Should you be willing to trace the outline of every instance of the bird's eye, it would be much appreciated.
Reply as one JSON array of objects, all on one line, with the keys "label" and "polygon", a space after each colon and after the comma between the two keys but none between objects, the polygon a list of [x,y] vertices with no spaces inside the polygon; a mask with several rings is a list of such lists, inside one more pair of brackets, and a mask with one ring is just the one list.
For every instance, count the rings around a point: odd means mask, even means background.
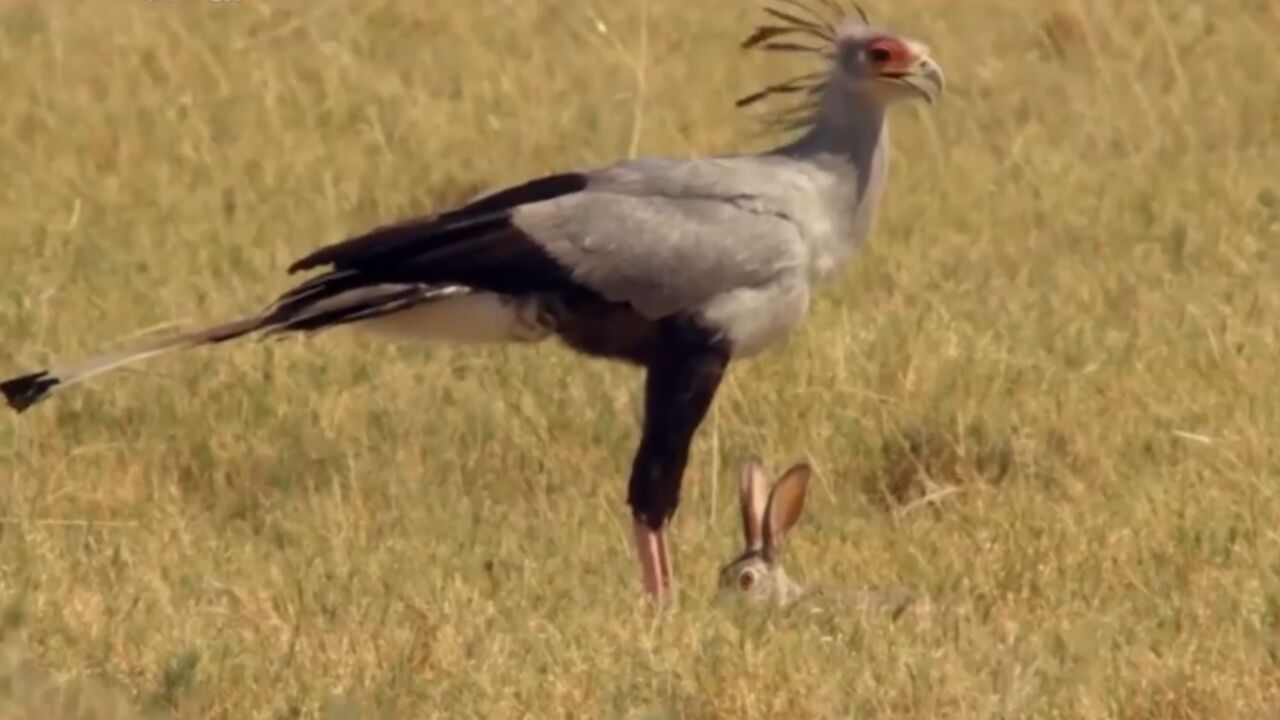
[{"label": "bird's eye", "polygon": [[867,54],[868,59],[873,63],[878,64],[882,64],[890,62],[893,57],[892,51],[884,47],[873,47],[868,49]]},{"label": "bird's eye", "polygon": [[751,569],[744,569],[738,576],[737,581],[738,587],[741,591],[746,592],[750,590],[755,586],[757,579],[757,574],[755,570]]}]

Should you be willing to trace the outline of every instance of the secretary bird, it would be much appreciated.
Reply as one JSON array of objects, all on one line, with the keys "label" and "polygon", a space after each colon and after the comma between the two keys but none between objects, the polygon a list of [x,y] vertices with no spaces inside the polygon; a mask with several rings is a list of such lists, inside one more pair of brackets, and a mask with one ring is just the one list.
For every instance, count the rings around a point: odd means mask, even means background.
[{"label": "secretary bird", "polygon": [[944,89],[944,75],[923,44],[871,26],[864,13],[843,17],[833,0],[775,0],[763,10],[771,19],[755,30],[742,47],[818,56],[823,70],[767,87],[738,101],[741,107],[780,93],[803,100],[773,117],[779,128],[796,133],[788,143],[764,153],[685,159],[632,159],[595,169],[551,175],[500,190],[438,215],[397,222],[319,249],[290,266],[290,273],[325,267],[322,273],[296,285],[258,315],[0,382],[9,405],[20,413],[59,389],[149,356],[254,335],[264,337],[353,325],[384,335],[441,341],[534,343],[554,336],[578,353],[635,364],[646,371],[641,435],[630,473],[628,495],[644,588],[655,599],[668,595],[673,580],[665,531],[677,508],[689,450],[730,361],[755,355],[784,338],[806,313],[813,286],[839,269],[871,230],[885,183],[888,159],[887,110],[902,100],[934,101]]}]

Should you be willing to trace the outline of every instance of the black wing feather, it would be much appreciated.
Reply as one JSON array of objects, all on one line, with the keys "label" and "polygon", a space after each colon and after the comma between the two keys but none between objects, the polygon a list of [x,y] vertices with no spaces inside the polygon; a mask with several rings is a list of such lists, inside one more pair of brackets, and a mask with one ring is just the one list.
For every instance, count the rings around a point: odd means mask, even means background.
[{"label": "black wing feather", "polygon": [[338,267],[352,267],[364,264],[375,257],[381,260],[394,256],[403,257],[402,250],[412,254],[415,247],[445,244],[492,230],[496,224],[504,224],[511,211],[522,205],[548,200],[582,191],[588,185],[586,176],[579,173],[566,173],[540,178],[487,195],[461,207],[430,218],[419,218],[380,227],[356,237],[321,248],[292,264],[288,272],[293,273],[329,264]]},{"label": "black wing feather", "polygon": [[590,293],[572,280],[571,272],[510,221],[514,208],[582,191],[588,183],[582,174],[562,174],[545,177],[487,195],[459,208],[435,216],[412,219],[379,227],[353,238],[321,248],[291,265],[290,273],[328,265],[331,269],[302,283],[280,297],[266,315],[274,324],[330,324],[340,313],[344,319],[363,316],[370,309],[356,306],[313,316],[307,312],[314,304],[345,292],[376,285],[413,285],[397,303],[430,296],[435,288],[463,287],[509,295],[567,291]]}]

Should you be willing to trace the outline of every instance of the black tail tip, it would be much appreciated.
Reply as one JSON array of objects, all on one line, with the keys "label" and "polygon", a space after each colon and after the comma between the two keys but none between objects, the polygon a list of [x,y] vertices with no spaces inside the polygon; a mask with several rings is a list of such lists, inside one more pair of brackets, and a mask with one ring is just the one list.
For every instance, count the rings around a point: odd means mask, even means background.
[{"label": "black tail tip", "polygon": [[13,378],[0,383],[0,390],[4,395],[9,406],[19,413],[24,411],[47,397],[54,387],[60,384],[60,380],[55,377],[49,375],[47,371],[41,371],[35,373]]}]

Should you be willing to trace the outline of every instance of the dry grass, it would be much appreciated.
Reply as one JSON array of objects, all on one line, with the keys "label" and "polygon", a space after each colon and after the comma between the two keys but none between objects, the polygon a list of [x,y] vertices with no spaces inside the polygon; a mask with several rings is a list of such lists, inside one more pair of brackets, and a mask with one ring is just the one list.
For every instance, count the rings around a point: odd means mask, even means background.
[{"label": "dry grass", "polygon": [[[1266,0],[901,1],[869,7],[889,24],[930,41],[953,84],[941,106],[898,113],[890,197],[873,245],[818,300],[806,326],[784,348],[736,369],[699,439],[675,533],[684,601],[663,618],[641,609],[625,533],[624,476],[635,439],[635,372],[576,359],[556,347],[475,351],[369,344],[348,335],[190,354],[80,388],[20,418],[0,417],[0,718],[214,717],[741,718],[1263,718],[1280,714],[1280,362],[1280,10]],[[651,0],[647,54],[639,54],[641,4],[547,0],[93,3],[3,0],[0,16],[0,244],[0,375],[86,352],[161,321],[215,319],[253,309],[286,287],[285,264],[306,249],[391,217],[437,207],[492,185],[627,154],[706,154],[759,146],[731,99],[786,71],[734,52],[753,15],[751,3]],[[756,613],[711,604],[714,568],[737,548],[730,465],[751,451],[780,463],[806,454],[819,468],[817,491],[788,555],[794,576],[823,585],[909,584],[925,599],[895,622],[831,605],[818,614]]]}]

